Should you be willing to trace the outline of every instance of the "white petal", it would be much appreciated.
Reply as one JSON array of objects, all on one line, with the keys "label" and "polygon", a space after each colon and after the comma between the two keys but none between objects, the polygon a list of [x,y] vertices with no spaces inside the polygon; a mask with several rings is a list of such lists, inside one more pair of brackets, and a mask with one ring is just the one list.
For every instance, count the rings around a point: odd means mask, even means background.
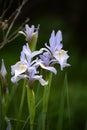
[{"label": "white petal", "polygon": [[62,50],[58,50],[60,51],[55,52],[54,57],[55,57],[57,62],[60,64],[61,68],[62,71],[64,67],[69,66],[69,64],[67,64],[67,60],[69,57],[67,53],[67,51]]},{"label": "white petal", "polygon": [[23,73],[27,70],[27,65],[24,64],[20,61],[15,64],[16,65],[11,66],[12,74],[12,75],[15,74],[16,76]]},{"label": "white petal", "polygon": [[13,76],[11,79],[11,80],[13,83],[17,83],[20,79],[25,79],[29,77],[25,74],[21,74],[23,75]]},{"label": "white petal", "polygon": [[67,55],[67,51],[61,50],[57,51],[56,51],[54,55],[55,58],[59,60],[64,60],[69,58],[68,53]]},{"label": "white petal", "polygon": [[39,62],[37,64],[41,66],[41,68],[46,69],[44,70],[48,70],[54,73],[55,74],[57,74],[57,72],[55,68],[50,66],[46,66],[43,64]]},{"label": "white petal", "polygon": [[40,82],[42,86],[44,86],[48,85],[48,81],[43,80],[45,79],[40,78],[39,81]]},{"label": "white petal", "polygon": [[42,77],[42,75],[34,75],[33,78],[34,80],[38,80],[42,86],[44,86],[48,85],[48,81],[45,81]]},{"label": "white petal", "polygon": [[13,76],[11,79],[11,80],[13,83],[17,83],[20,79],[20,78]]},{"label": "white petal", "polygon": [[60,65],[61,70],[63,70],[64,67],[69,67],[70,65],[71,64],[64,63]]}]

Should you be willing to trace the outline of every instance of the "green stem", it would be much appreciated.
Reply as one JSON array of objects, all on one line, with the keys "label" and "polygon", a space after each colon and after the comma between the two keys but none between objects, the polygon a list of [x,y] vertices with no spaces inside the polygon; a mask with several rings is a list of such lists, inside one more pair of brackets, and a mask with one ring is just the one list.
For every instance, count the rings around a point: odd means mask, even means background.
[{"label": "green stem", "polygon": [[43,112],[43,115],[42,120],[43,118],[42,123],[42,130],[45,130],[46,125],[45,127],[46,119],[46,112]]},{"label": "green stem", "polygon": [[48,85],[44,87],[43,101],[43,112],[42,117],[43,115],[42,120],[43,120],[42,123],[42,130],[45,130],[46,125],[45,127],[45,125],[47,112],[48,107],[48,103],[50,91],[51,84],[52,78],[52,72],[49,76],[49,80],[48,78],[49,84]]},{"label": "green stem", "polygon": [[[22,118],[21,117],[23,106],[25,95],[26,90],[25,92],[26,89],[25,84],[26,86],[26,81],[24,79],[24,83],[22,93],[21,100],[20,104],[19,111],[18,119]],[[20,130],[19,129],[19,123],[18,121],[16,129]]]},{"label": "green stem", "polygon": [[35,115],[35,95],[33,89],[31,88],[27,85],[27,96],[28,104],[28,108],[30,116],[30,123],[29,121],[30,125],[30,130],[33,130],[33,127]]},{"label": "green stem", "polygon": [[30,130],[33,130],[33,124],[30,124]]},{"label": "green stem", "polygon": [[2,101],[2,96],[1,89],[1,85],[0,87],[0,130],[4,129],[4,124],[5,126],[4,121],[4,117],[3,108],[2,104],[3,106]]}]

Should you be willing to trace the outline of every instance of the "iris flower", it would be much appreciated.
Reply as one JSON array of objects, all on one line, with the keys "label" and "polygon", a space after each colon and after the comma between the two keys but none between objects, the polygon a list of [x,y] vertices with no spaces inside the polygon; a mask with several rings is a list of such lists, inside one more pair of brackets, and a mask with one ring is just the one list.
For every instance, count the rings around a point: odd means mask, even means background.
[{"label": "iris flower", "polygon": [[32,42],[33,36],[36,40],[38,36],[38,33],[39,25],[36,29],[33,24],[30,28],[28,24],[26,24],[25,27],[25,31],[19,31],[20,34],[22,34],[26,37],[26,41],[30,42],[31,40]]},{"label": "iris flower", "polygon": [[62,38],[62,34],[60,30],[56,33],[56,34],[55,36],[55,31],[53,30],[51,34],[51,36],[49,40],[49,45],[50,43],[49,47],[46,43],[45,46],[47,47],[48,51],[50,54],[51,58],[51,62],[54,63],[59,63],[62,71],[64,67],[69,66],[70,66],[67,62],[68,57],[69,59],[69,55],[66,53],[68,52],[62,49],[63,47],[62,42],[61,44]]},{"label": "iris flower", "polygon": [[37,80],[41,83],[42,86],[44,86],[48,84],[48,82],[44,80],[42,75],[39,75],[39,72],[37,70],[38,67],[36,63],[38,62],[38,59],[32,60],[34,57],[43,52],[40,50],[41,51],[37,51],[31,52],[31,51],[28,45],[29,44],[27,44],[23,46],[23,49],[21,53],[20,60],[21,61],[18,61],[15,65],[11,66],[12,73],[13,77],[12,76],[11,81],[15,83],[19,81],[21,79],[28,79],[30,84],[30,87],[34,81]]}]

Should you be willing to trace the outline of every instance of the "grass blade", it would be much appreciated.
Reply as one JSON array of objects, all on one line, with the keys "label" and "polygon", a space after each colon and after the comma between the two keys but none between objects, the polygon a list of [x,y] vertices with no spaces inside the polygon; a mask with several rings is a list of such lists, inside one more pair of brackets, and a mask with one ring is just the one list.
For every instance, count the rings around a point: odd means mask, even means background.
[{"label": "grass blade", "polygon": [[65,76],[64,83],[61,94],[60,105],[58,113],[58,121],[57,128],[58,130],[62,130],[63,123],[64,111],[64,106],[65,100],[67,89],[65,88],[68,88],[67,81],[67,73]]},{"label": "grass blade", "polygon": [[4,122],[4,115],[2,109],[2,98],[1,89],[1,85],[0,88],[0,130],[4,130],[4,125],[5,127]]}]

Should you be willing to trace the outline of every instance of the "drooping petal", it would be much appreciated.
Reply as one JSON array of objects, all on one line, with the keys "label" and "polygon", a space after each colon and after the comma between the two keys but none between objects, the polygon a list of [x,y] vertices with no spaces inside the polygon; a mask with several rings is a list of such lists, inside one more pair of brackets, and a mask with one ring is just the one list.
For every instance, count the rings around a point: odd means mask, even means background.
[{"label": "drooping petal", "polygon": [[46,51],[51,52],[52,52],[51,47],[47,45],[47,42],[45,45],[47,49]]},{"label": "drooping petal", "polygon": [[13,83],[17,83],[20,79],[21,78],[13,76],[11,79],[11,80]]},{"label": "drooping petal", "polygon": [[44,51],[40,50],[38,51],[36,51],[32,52],[32,58],[42,53]]},{"label": "drooping petal", "polygon": [[61,69],[62,71],[64,67],[69,67],[71,65],[69,64],[65,62],[66,63],[64,63],[60,65]]},{"label": "drooping petal", "polygon": [[61,50],[60,50],[56,52],[54,56],[60,65],[62,71],[64,67],[69,66],[69,64],[67,64],[67,60],[69,57],[67,53],[67,51]]},{"label": "drooping petal", "polygon": [[47,86],[48,85],[48,81],[46,81],[42,78],[41,78],[39,79],[38,79],[41,85],[43,86]]},{"label": "drooping petal", "polygon": [[29,77],[25,74],[23,74],[16,76],[15,74],[11,79],[11,80],[13,83],[17,83],[19,80],[28,78]]},{"label": "drooping petal", "polygon": [[43,63],[39,62],[35,64],[41,66],[41,68],[42,68],[49,71],[54,72],[52,73],[57,74],[57,72],[55,68],[51,66],[45,66]]},{"label": "drooping petal", "polygon": [[24,64],[20,61],[18,62],[14,65],[11,66],[11,69],[12,71],[11,72],[13,76],[15,74],[17,76],[23,73],[27,70],[27,65]]},{"label": "drooping petal", "polygon": [[17,32],[21,34],[23,34],[26,38],[26,36],[25,32],[21,31]]}]

